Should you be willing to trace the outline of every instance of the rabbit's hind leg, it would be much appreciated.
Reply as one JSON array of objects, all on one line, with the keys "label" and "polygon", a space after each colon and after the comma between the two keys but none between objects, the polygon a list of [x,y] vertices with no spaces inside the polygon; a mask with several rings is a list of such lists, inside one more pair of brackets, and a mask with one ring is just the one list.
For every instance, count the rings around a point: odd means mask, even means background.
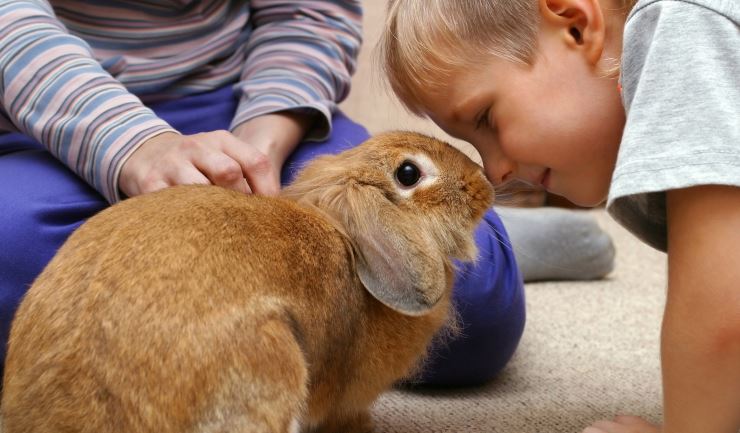
[{"label": "rabbit's hind leg", "polygon": [[346,415],[342,417],[336,417],[332,416],[323,424],[319,427],[313,429],[309,433],[369,433],[373,432],[373,423],[372,418],[369,412],[363,411],[350,416]]},{"label": "rabbit's hind leg", "polygon": [[248,416],[236,416],[223,421],[209,425],[203,425],[198,428],[197,433],[240,433],[244,432],[255,433],[271,433],[275,432],[286,433],[301,433],[300,425],[296,419],[290,422],[286,429],[280,429],[276,430],[274,426],[269,425],[264,421],[257,421]]},{"label": "rabbit's hind leg", "polygon": [[234,347],[239,347],[238,355],[220,369],[221,380],[217,390],[209,397],[210,403],[194,429],[194,433],[299,433],[301,420],[307,398],[308,373],[304,356],[291,325],[277,316],[265,320],[259,325],[248,330],[242,328],[230,343]]}]

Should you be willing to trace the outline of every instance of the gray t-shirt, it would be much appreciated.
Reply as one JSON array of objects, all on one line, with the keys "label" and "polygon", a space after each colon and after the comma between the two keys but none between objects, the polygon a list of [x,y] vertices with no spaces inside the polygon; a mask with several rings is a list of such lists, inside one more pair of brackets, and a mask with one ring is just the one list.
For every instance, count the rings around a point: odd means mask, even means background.
[{"label": "gray t-shirt", "polygon": [[665,191],[708,184],[740,186],[740,0],[641,0],[636,4],[625,25],[621,77],[623,102],[628,114],[606,208],[614,218],[643,241],[656,248],[665,251],[667,246]]}]

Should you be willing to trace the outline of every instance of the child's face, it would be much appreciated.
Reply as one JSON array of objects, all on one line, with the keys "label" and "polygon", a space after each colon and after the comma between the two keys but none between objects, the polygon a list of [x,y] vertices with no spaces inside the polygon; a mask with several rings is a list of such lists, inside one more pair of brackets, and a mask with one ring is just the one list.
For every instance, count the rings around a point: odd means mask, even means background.
[{"label": "child's face", "polygon": [[518,64],[496,57],[475,69],[459,70],[449,81],[449,86],[424,101],[431,119],[451,135],[469,141],[481,154],[486,174],[495,185],[516,178],[537,185],[542,185],[549,191],[584,206],[594,206],[606,199],[625,119],[616,79],[602,77],[577,50],[570,49],[555,36],[540,35],[537,59],[532,66]]}]

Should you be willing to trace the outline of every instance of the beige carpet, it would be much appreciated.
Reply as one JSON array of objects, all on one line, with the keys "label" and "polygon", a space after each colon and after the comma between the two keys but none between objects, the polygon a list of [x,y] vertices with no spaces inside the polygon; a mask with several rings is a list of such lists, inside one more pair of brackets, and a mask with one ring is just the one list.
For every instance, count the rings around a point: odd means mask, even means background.
[{"label": "beige carpet", "polygon": [[[374,411],[378,432],[393,433],[479,432],[494,433],[578,433],[592,421],[620,413],[640,414],[656,421],[660,418],[659,336],[665,286],[665,256],[641,244],[617,225],[602,211],[592,211],[602,225],[614,238],[618,253],[616,270],[607,280],[581,283],[566,282],[529,284],[527,290],[528,322],[518,352],[500,377],[482,388],[428,393],[392,391],[380,399]],[[446,136],[428,122],[410,117],[381,88],[372,55],[383,21],[385,0],[365,0],[365,42],[349,99],[342,104],[342,109],[374,133],[396,128],[422,131],[440,137]]]}]

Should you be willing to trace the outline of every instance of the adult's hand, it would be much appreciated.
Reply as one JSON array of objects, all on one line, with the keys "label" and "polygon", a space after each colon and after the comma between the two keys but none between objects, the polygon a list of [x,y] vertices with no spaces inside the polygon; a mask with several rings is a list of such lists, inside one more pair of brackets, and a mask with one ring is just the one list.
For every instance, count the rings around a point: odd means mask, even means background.
[{"label": "adult's hand", "polygon": [[300,141],[313,123],[313,117],[290,113],[279,113],[261,116],[243,123],[232,133],[225,131],[216,131],[191,135],[183,135],[168,132],[156,136],[142,144],[129,158],[123,166],[119,180],[119,189],[129,197],[181,184],[213,184],[245,193],[255,193],[265,195],[276,195],[280,189],[280,171],[285,160]]},{"label": "adult's hand", "polygon": [[212,184],[246,193],[250,191],[266,195],[275,195],[279,189],[269,180],[275,177],[277,169],[265,155],[255,148],[247,146],[228,131],[214,131],[192,135],[184,135],[168,132],[156,136],[142,144],[130,157],[123,166],[119,180],[119,189],[129,197],[158,190],[170,186],[185,184]]},{"label": "adult's hand", "polygon": [[274,173],[275,177],[270,181],[278,190],[280,186],[280,172],[286,160],[314,124],[317,115],[303,113],[279,112],[256,117],[239,125],[234,131],[235,135],[250,147],[266,155],[271,165],[278,168]]}]

